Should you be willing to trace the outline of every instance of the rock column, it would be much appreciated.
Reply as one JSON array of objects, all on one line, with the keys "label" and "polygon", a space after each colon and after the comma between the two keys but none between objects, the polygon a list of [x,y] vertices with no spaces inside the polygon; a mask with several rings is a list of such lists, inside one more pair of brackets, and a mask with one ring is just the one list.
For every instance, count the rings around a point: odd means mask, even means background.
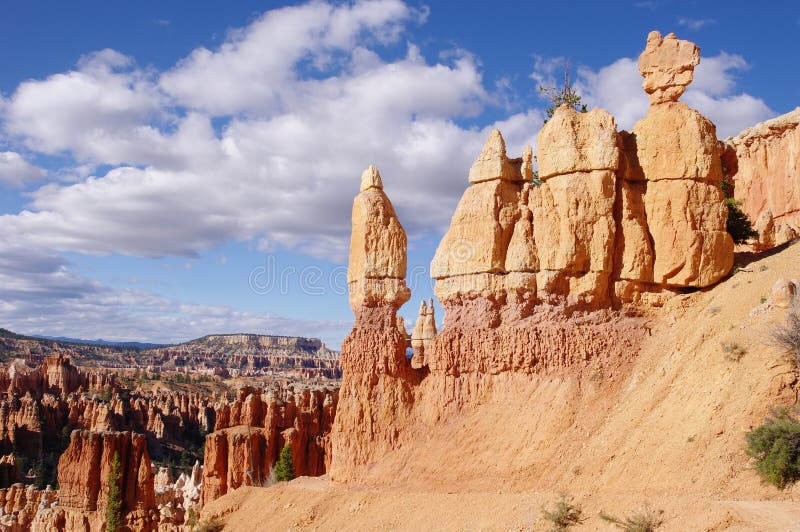
[{"label": "rock column", "polygon": [[355,315],[354,328],[342,344],[341,364],[343,376],[336,416],[331,436],[332,454],[330,472],[332,480],[344,480],[354,478],[358,469],[397,444],[395,427],[409,414],[413,399],[413,385],[419,381],[406,356],[407,337],[397,326],[397,309],[411,297],[405,282],[407,254],[407,237],[397,217],[391,202],[384,192],[381,176],[375,166],[369,166],[362,176],[360,193],[354,199],[348,278],[351,308]]},{"label": "rock column", "polygon": [[621,223],[618,294],[625,300],[645,282],[666,287],[704,287],[715,283],[730,271],[733,261],[733,241],[726,231],[727,209],[720,185],[722,178],[721,153],[714,125],[698,112],[677,100],[691,81],[694,67],[699,63],[699,49],[691,42],[679,40],[672,33],[663,38],[659,32],[650,32],[645,50],[639,58],[639,68],[644,79],[643,86],[650,98],[651,105],[646,117],[635,124],[631,134],[621,135],[625,161],[620,167]]}]

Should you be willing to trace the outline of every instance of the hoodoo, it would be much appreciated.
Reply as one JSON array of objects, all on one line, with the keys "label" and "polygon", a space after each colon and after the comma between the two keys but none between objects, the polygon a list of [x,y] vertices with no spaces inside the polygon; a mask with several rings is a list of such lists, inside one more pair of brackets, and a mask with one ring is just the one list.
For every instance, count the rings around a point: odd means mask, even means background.
[{"label": "hoodoo", "polygon": [[370,166],[362,175],[361,190],[354,200],[352,215],[352,230],[348,274],[351,308],[355,315],[354,329],[343,342],[340,362],[343,373],[339,402],[332,432],[332,450],[331,477],[339,481],[354,477],[354,464],[364,464],[396,446],[397,424],[410,415],[413,387],[420,381],[406,356],[407,337],[397,324],[397,309],[411,297],[405,282],[407,259],[407,237],[383,188],[381,177],[376,166]]},{"label": "hoodoo", "polygon": [[[650,32],[646,49],[639,58],[639,69],[645,79],[644,87],[651,97],[651,106],[646,117],[635,124],[631,135],[624,135],[626,165],[620,173],[626,189],[623,207],[644,207],[644,218],[640,212],[630,217],[644,224],[652,242],[652,270],[648,267],[640,267],[638,276],[628,275],[627,280],[637,283],[648,283],[668,287],[702,287],[714,284],[729,272],[733,264],[733,240],[726,231],[727,209],[720,184],[722,179],[721,152],[714,125],[698,112],[677,100],[692,79],[693,68],[699,61],[699,50],[693,43],[678,40],[672,33],[663,38],[658,32]],[[641,248],[639,238],[644,228],[636,228],[629,234],[623,234],[622,246],[627,246],[630,239],[633,249]],[[635,255],[649,263],[646,250]],[[630,265],[623,261],[622,268],[631,271]],[[634,183],[646,183],[643,188]]]}]

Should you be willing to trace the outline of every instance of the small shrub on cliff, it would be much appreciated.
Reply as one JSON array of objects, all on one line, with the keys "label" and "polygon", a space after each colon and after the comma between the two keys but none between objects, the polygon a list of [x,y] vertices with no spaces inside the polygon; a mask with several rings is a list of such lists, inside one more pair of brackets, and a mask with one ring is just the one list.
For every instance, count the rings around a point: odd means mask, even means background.
[{"label": "small shrub on cliff", "polygon": [[286,445],[282,450],[274,469],[276,481],[289,481],[295,478],[291,447],[290,445]]},{"label": "small shrub on cliff", "polygon": [[570,63],[568,59],[564,66],[564,76],[563,85],[560,89],[555,87],[539,86],[537,90],[542,94],[550,101],[550,105],[545,111],[546,116],[544,123],[551,119],[558,107],[565,104],[580,112],[587,112],[587,105],[580,102],[582,98],[573,87],[571,79],[570,68]]},{"label": "small shrub on cliff", "polygon": [[185,521],[185,525],[188,530],[193,531],[198,524],[199,520],[199,515],[194,507],[190,507],[186,515]]},{"label": "small shrub on cliff", "polygon": [[642,512],[622,519],[600,512],[600,518],[615,525],[620,529],[626,532],[652,532],[662,525],[663,521],[661,517],[664,511],[654,512],[645,506]]},{"label": "small shrub on cliff", "polygon": [[747,445],[747,454],[756,459],[756,470],[763,480],[781,489],[800,479],[800,419],[793,413],[784,408],[774,411],[772,416],[767,418],[763,424],[746,434]]},{"label": "small shrub on cliff", "polygon": [[571,527],[578,525],[586,519],[582,515],[582,511],[581,506],[574,502],[573,498],[565,494],[561,494],[553,509],[551,510],[543,506],[541,510],[543,518],[551,523],[550,532],[562,532],[566,531]]},{"label": "small shrub on cliff", "polygon": [[122,500],[120,487],[121,477],[121,465],[118,453],[115,452],[109,473],[107,477],[108,493],[106,509],[106,530],[109,532],[116,532],[121,529],[122,523]]}]

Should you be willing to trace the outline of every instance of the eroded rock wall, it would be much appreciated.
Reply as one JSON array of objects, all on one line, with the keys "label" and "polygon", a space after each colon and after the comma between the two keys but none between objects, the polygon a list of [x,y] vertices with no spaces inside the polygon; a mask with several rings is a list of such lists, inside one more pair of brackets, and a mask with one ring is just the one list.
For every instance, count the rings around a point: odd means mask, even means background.
[{"label": "eroded rock wall", "polygon": [[213,399],[200,394],[168,391],[146,392],[139,390],[128,390],[126,399],[120,395],[121,389],[115,382],[113,375],[84,371],[72,366],[69,359],[64,357],[49,357],[39,366],[20,372],[12,362],[6,374],[8,384],[5,395],[0,400],[0,453],[13,453],[33,459],[40,458],[43,453],[59,452],[61,443],[73,429],[96,431],[132,431],[144,434],[151,438],[151,448],[157,454],[173,446],[182,447],[194,443],[200,436],[213,430],[215,422]]},{"label": "eroded rock wall", "polygon": [[71,435],[70,444],[59,460],[58,473],[59,489],[58,493],[59,505],[75,514],[83,514],[89,519],[102,522],[108,501],[109,476],[115,456],[120,462],[120,492],[122,496],[122,513],[128,526],[134,530],[152,530],[158,521],[150,460],[144,435],[127,432],[93,432],[75,430]]},{"label": "eroded rock wall", "polygon": [[800,236],[800,107],[793,111],[745,130],[734,138],[727,140],[727,144],[735,151],[735,157],[731,159],[731,168],[726,169],[733,175],[734,186],[734,197],[741,202],[742,209],[754,223],[754,227],[759,233],[756,249],[768,249],[782,244]]},{"label": "eroded rock wall", "polygon": [[204,504],[242,485],[265,485],[269,483],[272,470],[284,445],[291,445],[295,476],[318,476],[325,473],[330,457],[329,435],[336,412],[338,389],[305,388],[300,386],[260,391],[248,386],[238,390],[237,397],[232,403],[217,404],[217,423],[214,432],[206,436],[204,459],[202,500]]}]

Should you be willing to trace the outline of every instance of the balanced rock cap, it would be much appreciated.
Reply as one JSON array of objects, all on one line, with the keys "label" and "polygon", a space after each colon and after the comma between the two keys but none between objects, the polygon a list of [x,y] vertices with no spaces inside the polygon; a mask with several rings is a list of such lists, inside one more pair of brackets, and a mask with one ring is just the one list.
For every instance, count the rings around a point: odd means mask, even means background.
[{"label": "balanced rock cap", "polygon": [[383,189],[382,180],[379,171],[375,165],[371,165],[362,173],[360,191],[362,192],[372,188]]},{"label": "balanced rock cap", "polygon": [[689,41],[678,39],[672,32],[663,38],[658,31],[653,31],[648,36],[647,44],[638,61],[639,71],[644,78],[643,87],[649,96],[651,105],[677,101],[692,80],[694,67],[700,63],[700,51],[697,45]]}]

